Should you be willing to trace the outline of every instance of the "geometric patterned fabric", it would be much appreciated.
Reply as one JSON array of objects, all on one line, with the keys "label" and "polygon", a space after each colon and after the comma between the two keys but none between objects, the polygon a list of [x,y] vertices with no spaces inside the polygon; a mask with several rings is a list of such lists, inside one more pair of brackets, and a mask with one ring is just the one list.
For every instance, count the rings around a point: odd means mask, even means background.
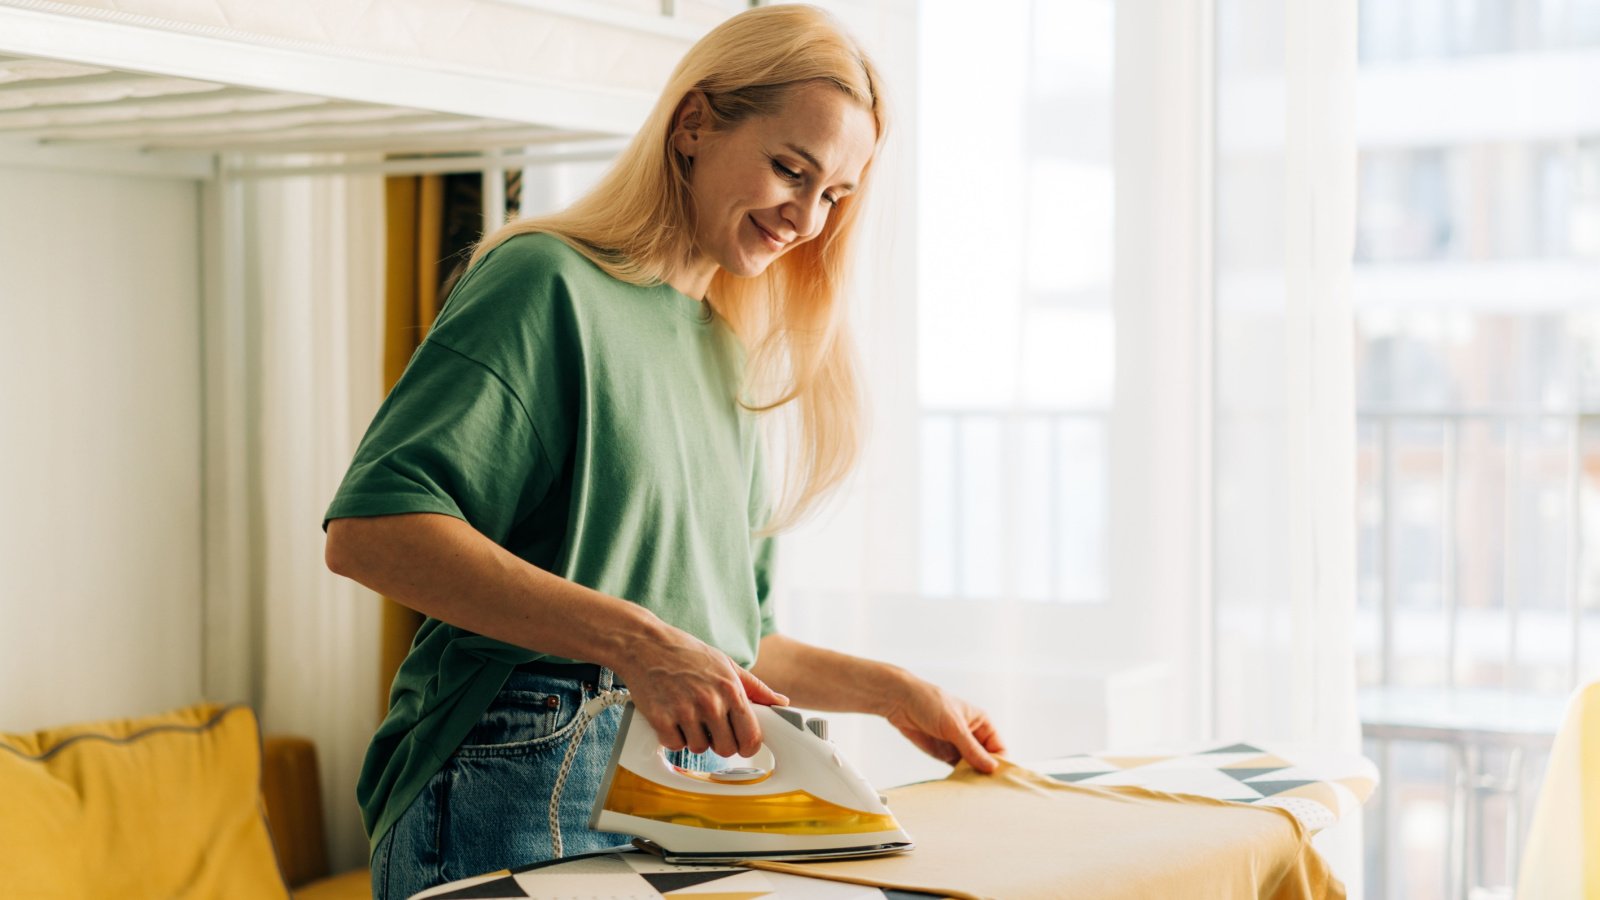
[{"label": "geometric patterned fabric", "polygon": [[929,895],[821,880],[739,867],[701,866],[687,867],[671,865],[650,854],[635,851],[613,852],[603,851],[457,881],[416,894],[412,900],[499,900],[503,898],[582,898],[586,900],[757,900],[761,898],[803,898],[807,900],[929,900]]},{"label": "geometric patterned fabric", "polygon": [[1252,744],[1238,743],[1197,751],[1083,754],[1028,764],[1028,768],[1062,781],[1095,786],[1135,786],[1167,793],[1202,796],[1225,801],[1282,808],[1294,815],[1311,834],[1320,831],[1357,809],[1372,794],[1378,782],[1377,767],[1360,755],[1304,748],[1266,748]]}]

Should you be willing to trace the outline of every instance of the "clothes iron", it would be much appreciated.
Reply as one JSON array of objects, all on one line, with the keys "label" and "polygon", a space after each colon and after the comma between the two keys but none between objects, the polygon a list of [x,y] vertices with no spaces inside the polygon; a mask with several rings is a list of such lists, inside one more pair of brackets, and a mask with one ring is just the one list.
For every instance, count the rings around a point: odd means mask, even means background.
[{"label": "clothes iron", "polygon": [[670,764],[656,732],[628,701],[605,777],[588,821],[591,829],[636,835],[640,846],[673,863],[732,863],[750,859],[812,861],[884,855],[912,849],[912,840],[889,811],[883,798],[844,760],[827,737],[826,719],[806,719],[790,708],[753,705],[763,736],[762,748],[747,766],[730,766],[714,772],[693,772]]}]

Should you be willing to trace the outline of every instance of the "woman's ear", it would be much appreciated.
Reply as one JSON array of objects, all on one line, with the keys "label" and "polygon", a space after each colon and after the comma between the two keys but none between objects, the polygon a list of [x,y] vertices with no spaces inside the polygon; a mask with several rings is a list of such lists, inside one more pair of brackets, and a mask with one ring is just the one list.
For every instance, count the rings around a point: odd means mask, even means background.
[{"label": "woman's ear", "polygon": [[705,95],[697,90],[689,93],[679,105],[675,113],[671,140],[673,147],[682,157],[693,158],[698,151],[700,137],[709,119]]}]

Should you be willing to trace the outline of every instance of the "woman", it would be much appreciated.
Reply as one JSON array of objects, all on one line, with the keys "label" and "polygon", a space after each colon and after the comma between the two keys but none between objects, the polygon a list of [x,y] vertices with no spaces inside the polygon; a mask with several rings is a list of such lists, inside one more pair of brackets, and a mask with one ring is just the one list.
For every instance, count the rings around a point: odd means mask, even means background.
[{"label": "woman", "polygon": [[[374,897],[401,897],[444,881],[551,857],[546,805],[580,705],[598,693],[625,683],[638,710],[684,762],[755,753],[761,740],[751,703],[880,713],[927,753],[992,771],[1003,746],[984,713],[894,666],[819,649],[776,633],[769,591],[775,531],[792,522],[847,473],[856,453],[856,390],[841,292],[861,194],[886,123],[876,73],[867,58],[825,13],[785,4],[735,15],[696,44],[677,68],[652,115],[597,188],[564,212],[510,224],[484,239],[433,328],[372,423],[326,516],[328,567],[424,613],[426,619],[392,687],[389,713],[372,742],[357,790],[373,845]],[[613,705],[588,726],[562,797],[561,830],[568,855],[626,843],[625,836],[588,831],[585,824],[621,714]],[[782,408],[799,422],[781,504],[769,504],[755,414]]]}]

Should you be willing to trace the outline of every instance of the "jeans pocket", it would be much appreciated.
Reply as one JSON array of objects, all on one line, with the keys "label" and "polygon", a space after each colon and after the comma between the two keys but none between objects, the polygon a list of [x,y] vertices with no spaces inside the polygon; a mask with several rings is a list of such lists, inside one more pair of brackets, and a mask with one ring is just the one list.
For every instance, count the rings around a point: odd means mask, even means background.
[{"label": "jeans pocket", "polygon": [[461,746],[461,750],[480,750],[530,742],[545,738],[558,729],[564,711],[570,716],[574,703],[568,702],[558,693],[516,690],[502,690],[468,733]]},{"label": "jeans pocket", "polygon": [[509,748],[493,747],[476,752],[456,752],[435,778],[440,785],[436,840],[445,876],[455,879],[548,860],[554,855],[550,816],[554,804],[566,856],[627,845],[627,836],[589,830],[587,823],[610,756],[622,710],[613,706],[595,718],[574,750],[571,769],[556,804],[555,787],[568,745],[576,730],[576,716],[564,721],[549,736]]}]

